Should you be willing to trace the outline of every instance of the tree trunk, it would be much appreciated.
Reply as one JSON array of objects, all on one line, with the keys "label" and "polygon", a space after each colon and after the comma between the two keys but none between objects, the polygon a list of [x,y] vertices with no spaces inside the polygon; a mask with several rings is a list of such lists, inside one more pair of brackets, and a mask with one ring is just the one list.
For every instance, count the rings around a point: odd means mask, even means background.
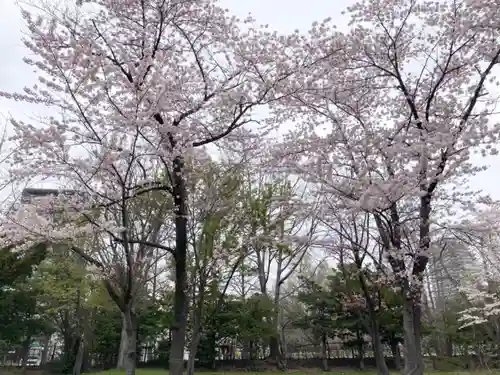
[{"label": "tree trunk", "polygon": [[85,346],[83,337],[81,337],[78,341],[78,347],[76,355],[75,361],[72,372],[73,375],[80,375],[81,373],[83,363],[84,351],[84,346]]},{"label": "tree trunk", "polygon": [[[281,314],[282,312],[280,308],[280,291],[281,285],[280,281],[281,273],[281,256],[279,256],[277,272],[277,276],[273,300],[274,306],[274,313],[273,322],[274,320],[275,335],[271,336],[269,348],[270,348],[270,358],[276,361],[276,365],[279,370],[284,371],[286,368],[286,362],[282,350],[283,341],[281,335]],[[261,289],[265,289],[265,284],[261,284]]]},{"label": "tree trunk", "polygon": [[[364,275],[362,272],[362,260],[357,252],[355,252],[355,262],[359,272],[358,276],[368,309],[370,325],[366,327],[371,331],[371,336],[377,368],[380,375],[389,375],[389,371],[385,359],[379,324],[377,313],[375,309],[375,304],[373,300]],[[364,337],[361,333],[360,338]],[[363,347],[359,350],[362,351]]]},{"label": "tree trunk", "polygon": [[[281,326],[281,321],[282,317],[281,316],[279,322],[280,329],[279,332],[279,362],[280,360],[279,368],[284,372],[287,368],[287,352],[286,339],[285,334],[284,327]],[[283,312],[283,310],[280,311],[280,316]]]},{"label": "tree trunk", "polygon": [[378,369],[379,375],[389,375],[389,370],[386,363],[384,354],[382,341],[379,328],[378,322],[374,312],[372,311],[370,314],[372,329],[371,335],[377,369]]},{"label": "tree trunk", "polygon": [[52,351],[50,360],[53,361],[55,360],[55,357],[57,346],[55,342],[52,350]]},{"label": "tree trunk", "polygon": [[270,358],[270,359],[274,360],[278,361],[277,360],[279,356],[279,344],[278,337],[274,335],[273,334],[270,338],[269,342]]},{"label": "tree trunk", "polygon": [[193,334],[191,342],[189,349],[189,357],[187,367],[187,375],[194,375],[196,357],[197,353],[197,349],[200,341],[200,332],[198,331],[197,333],[193,332]]},{"label": "tree trunk", "polygon": [[397,340],[392,340],[391,343],[391,350],[394,360],[394,362],[396,370],[401,370],[402,366],[401,365],[401,356],[399,344]]},{"label": "tree trunk", "polygon": [[360,370],[365,370],[365,365],[364,360],[365,356],[364,349],[364,345],[362,344],[360,344],[358,348],[358,352],[359,366]]},{"label": "tree trunk", "polygon": [[187,283],[186,261],[187,253],[187,209],[186,205],[187,193],[183,174],[184,162],[182,156],[178,156],[174,159],[173,166],[173,191],[175,210],[176,245],[175,254],[175,281],[174,304],[174,322],[172,326],[172,339],[169,362],[169,375],[183,375],[184,366],[185,333],[187,324],[188,306]]},{"label": "tree trunk", "polygon": [[132,310],[131,306],[128,306],[125,312],[122,312],[123,325],[125,328],[126,339],[124,344],[125,348],[123,352],[124,353],[123,362],[125,370],[127,375],[135,375],[136,362],[137,352],[137,320],[135,314]]},{"label": "tree trunk", "polygon": [[43,349],[40,362],[40,366],[42,367],[46,365],[48,357],[49,349],[50,339],[52,335],[48,334],[45,334],[43,338]]},{"label": "tree trunk", "polygon": [[329,371],[328,360],[328,343],[327,336],[328,335],[324,334],[322,336],[322,370],[326,372]]},{"label": "tree trunk", "polygon": [[454,357],[453,356],[453,340],[449,336],[445,338],[445,353],[448,358]]},{"label": "tree trunk", "polygon": [[125,325],[126,324],[122,323],[122,327],[120,343],[117,364],[117,369],[124,369],[125,367],[124,361],[126,348],[126,342],[127,338],[126,334]]},{"label": "tree trunk", "polygon": [[194,314],[194,322],[192,332],[192,337],[191,342],[189,348],[189,356],[187,368],[187,375],[193,375],[195,367],[195,361],[197,353],[198,346],[200,341],[201,317],[201,308],[202,307],[198,306]]},{"label": "tree trunk", "polygon": [[404,375],[423,375],[423,366],[420,337],[420,317],[420,306],[414,302],[414,300],[410,298],[405,298],[403,304],[403,322],[404,340],[405,358]]}]

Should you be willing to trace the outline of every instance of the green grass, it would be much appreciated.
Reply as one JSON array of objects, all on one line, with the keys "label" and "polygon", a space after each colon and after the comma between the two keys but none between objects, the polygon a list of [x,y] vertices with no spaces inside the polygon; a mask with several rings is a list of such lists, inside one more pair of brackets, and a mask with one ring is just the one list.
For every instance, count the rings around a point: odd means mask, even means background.
[{"label": "green grass", "polygon": [[[344,370],[333,370],[327,373],[320,371],[297,371],[293,370],[289,371],[290,374],[297,375],[344,375],[376,375],[377,373],[373,371],[351,371],[343,369]],[[497,370],[493,371],[463,372],[426,372],[426,374],[433,375],[443,374],[450,375],[468,375],[472,374],[477,375],[500,375],[500,371]],[[244,371],[232,372],[220,371],[216,372],[200,371],[196,373],[207,375],[264,375],[270,372],[256,372]],[[167,370],[159,369],[136,369],[136,375],[168,375]],[[99,373],[99,375],[124,375],[126,371],[113,369]],[[391,374],[397,374],[397,371],[392,371]],[[281,372],[275,372],[275,374],[284,374]]]}]

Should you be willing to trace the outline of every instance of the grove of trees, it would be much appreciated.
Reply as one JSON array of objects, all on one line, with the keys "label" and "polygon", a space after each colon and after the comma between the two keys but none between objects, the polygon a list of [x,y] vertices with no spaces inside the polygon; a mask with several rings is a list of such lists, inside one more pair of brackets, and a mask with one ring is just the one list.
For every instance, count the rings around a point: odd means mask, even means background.
[{"label": "grove of trees", "polygon": [[[349,31],[339,32],[330,18],[313,24],[307,33],[280,34],[250,18],[239,20],[212,0],[88,0],[70,4],[22,4],[21,10],[27,29],[23,42],[30,54],[23,59],[38,75],[38,81],[21,92],[0,92],[4,99],[20,101],[46,114],[29,120],[11,117],[3,147],[5,176],[1,186],[13,196],[3,206],[0,224],[0,346],[5,354],[19,348],[25,367],[33,339],[45,341],[42,363],[57,362],[63,372],[76,374],[95,366],[124,368],[131,375],[139,362],[165,360],[171,375],[192,374],[197,366],[214,367],[217,360],[239,357],[251,362],[264,357],[284,371],[290,358],[318,355],[325,371],[334,352],[350,352],[363,368],[366,356],[373,355],[379,374],[389,375],[388,358],[407,375],[423,375],[427,361],[458,360],[461,367],[496,366],[500,341],[499,202],[468,185],[484,169],[483,157],[496,154],[500,127],[496,119],[500,29],[497,23],[500,7],[495,2],[460,0],[433,2],[418,0],[361,0],[346,11],[351,20]],[[47,349],[55,336],[62,344],[58,358]]]}]

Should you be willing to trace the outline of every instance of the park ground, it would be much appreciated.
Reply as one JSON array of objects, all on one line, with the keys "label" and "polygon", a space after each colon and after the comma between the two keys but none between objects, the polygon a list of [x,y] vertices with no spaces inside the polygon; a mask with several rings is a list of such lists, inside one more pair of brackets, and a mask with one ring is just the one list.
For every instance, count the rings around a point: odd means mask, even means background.
[{"label": "park ground", "polygon": [[[288,373],[295,375],[376,375],[377,372],[368,370],[366,371],[340,370],[337,369],[330,372],[314,371],[288,371]],[[205,375],[261,375],[272,374],[274,375],[283,374],[283,372],[248,372],[244,371],[234,372],[226,372],[222,371],[214,372],[201,371],[198,373]],[[434,375],[443,374],[450,375],[468,375],[472,374],[479,375],[500,375],[500,370],[491,370],[493,371],[463,372],[429,372],[425,374]],[[167,371],[162,369],[136,369],[136,375],[167,375]],[[126,371],[114,370],[109,370],[99,373],[99,375],[124,375]]]},{"label": "park ground", "polygon": [[[365,371],[358,371],[347,369],[332,369],[332,371],[326,372],[315,370],[304,370],[302,371],[292,370],[285,372],[292,375],[377,375],[376,371],[367,370]],[[267,371],[263,372],[241,371],[234,372],[222,371],[213,372],[207,371],[200,371],[196,373],[207,375],[283,375],[283,372],[275,372]],[[500,370],[495,370],[487,371],[486,370],[469,372],[464,371],[436,372],[431,371],[424,373],[427,375],[500,375]],[[168,375],[168,371],[165,369],[136,369],[136,375]],[[87,375],[125,375],[125,370],[120,370],[115,369],[99,372],[90,373]],[[10,369],[0,368],[0,375],[21,375],[22,371]],[[34,370],[28,370],[26,375],[44,375],[44,371],[32,369]],[[397,374],[397,372],[390,372],[393,374]]]}]

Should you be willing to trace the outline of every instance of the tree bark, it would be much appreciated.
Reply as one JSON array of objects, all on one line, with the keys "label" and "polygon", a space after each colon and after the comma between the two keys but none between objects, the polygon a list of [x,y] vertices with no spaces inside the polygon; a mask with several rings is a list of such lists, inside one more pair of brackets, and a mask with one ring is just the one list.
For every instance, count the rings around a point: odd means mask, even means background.
[{"label": "tree bark", "polygon": [[421,342],[420,338],[421,330],[420,326],[421,322],[420,306],[411,298],[405,298],[403,304],[403,323],[405,358],[404,375],[424,375],[421,347]]},{"label": "tree bark", "polygon": [[137,319],[130,305],[129,305],[124,313],[122,312],[123,325],[125,328],[125,332],[126,336],[123,362],[125,370],[127,375],[135,375],[136,362],[137,352]]},{"label": "tree bark", "polygon": [[43,340],[43,349],[41,357],[40,366],[42,367],[46,365],[48,357],[49,349],[50,339],[52,335],[50,334],[45,334]]},{"label": "tree bark", "polygon": [[126,339],[127,341],[126,334],[126,330],[125,325],[126,324],[122,323],[122,327],[120,343],[117,364],[117,369],[124,369],[125,365],[124,361],[126,348]]},{"label": "tree bark", "polygon": [[[270,357],[276,361],[276,365],[278,369],[284,371],[286,368],[286,362],[283,354],[281,349],[282,345],[281,334],[281,325],[280,302],[281,280],[282,266],[281,257],[281,253],[278,256],[277,272],[277,276],[273,300],[274,308],[274,317],[272,318],[274,322],[274,327],[276,331],[275,335],[271,336],[269,345],[270,349]],[[265,284],[263,284],[263,285],[265,289]]]},{"label": "tree bark", "polygon": [[187,209],[186,205],[187,193],[183,174],[184,162],[181,156],[177,156],[174,160],[173,165],[173,191],[175,210],[176,247],[175,252],[175,280],[174,303],[174,323],[172,326],[172,342],[170,351],[169,366],[169,375],[183,375],[184,366],[185,334],[186,333],[188,306],[187,283],[186,261],[187,253]]},{"label": "tree bark", "polygon": [[75,361],[72,372],[72,375],[80,375],[82,369],[85,346],[84,339],[83,337],[80,337],[78,341],[78,347],[76,355]]},{"label": "tree bark", "polygon": [[[189,348],[189,357],[187,367],[187,375],[193,375],[195,367],[195,363],[197,352],[198,346],[200,341],[201,317],[201,306],[198,306],[193,316],[194,320],[193,324],[192,337],[191,342]],[[199,303],[203,303],[200,300]]]},{"label": "tree bark", "polygon": [[51,355],[50,360],[53,361],[54,361],[57,347],[56,348],[56,344],[54,342],[54,346],[53,346]]},{"label": "tree bark", "polygon": [[322,370],[326,372],[330,371],[329,370],[328,361],[328,343],[327,336],[328,335],[324,334],[322,336]]},{"label": "tree bark", "polygon": [[197,332],[193,332],[193,334],[191,342],[189,349],[189,357],[187,367],[187,373],[188,375],[192,375],[194,374],[197,351],[200,340],[200,334],[199,329]]},{"label": "tree bark", "polygon": [[373,348],[374,348],[376,364],[379,374],[380,375],[389,375],[389,370],[386,363],[384,354],[383,350],[383,346],[378,323],[377,318],[372,310],[370,314],[372,329],[371,335]]}]

